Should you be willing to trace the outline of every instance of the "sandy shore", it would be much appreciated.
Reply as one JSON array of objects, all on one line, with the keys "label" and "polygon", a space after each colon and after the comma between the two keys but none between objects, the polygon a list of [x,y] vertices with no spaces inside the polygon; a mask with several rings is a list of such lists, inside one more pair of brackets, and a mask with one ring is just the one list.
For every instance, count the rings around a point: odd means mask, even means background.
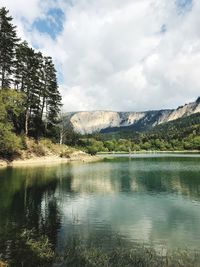
[{"label": "sandy shore", "polygon": [[36,165],[34,166],[41,165],[51,165],[64,163],[75,162],[92,162],[96,161],[101,160],[101,157],[99,156],[92,156],[80,151],[72,153],[68,158],[61,158],[60,156],[52,155],[40,157],[32,157],[29,159],[19,159],[11,161],[1,160],[0,161],[0,168],[12,167],[23,166],[31,166]]}]

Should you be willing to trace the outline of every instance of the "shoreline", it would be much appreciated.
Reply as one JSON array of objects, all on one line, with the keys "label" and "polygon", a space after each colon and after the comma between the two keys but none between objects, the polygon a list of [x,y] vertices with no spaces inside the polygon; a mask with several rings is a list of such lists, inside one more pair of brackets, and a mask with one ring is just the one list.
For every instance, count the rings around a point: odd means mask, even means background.
[{"label": "shoreline", "polygon": [[130,155],[139,154],[159,154],[169,153],[174,154],[178,153],[182,154],[186,153],[191,154],[200,154],[200,151],[135,151],[130,153],[117,151],[118,152],[100,152],[96,154],[98,155],[93,156],[85,153],[81,151],[78,151],[73,153],[68,157],[61,157],[57,155],[50,155],[38,157],[34,157],[23,159],[16,159],[12,161],[11,161],[4,159],[0,159],[0,169],[4,168],[13,167],[41,166],[42,165],[48,166],[53,165],[64,164],[74,162],[88,163],[91,162],[99,161],[103,159],[103,156],[109,155],[109,156],[121,154],[127,155],[132,154]]},{"label": "shoreline", "polygon": [[55,155],[46,156],[38,157],[34,157],[27,159],[18,159],[11,161],[6,160],[4,159],[0,159],[0,169],[2,168],[15,167],[40,166],[42,165],[47,166],[61,164],[75,162],[79,162],[86,163],[98,161],[102,159],[102,157],[98,156],[92,156],[87,154],[83,152],[79,152],[77,153],[73,153],[69,158],[57,156]]},{"label": "shoreline", "polygon": [[142,150],[140,151],[130,151],[132,152],[121,151],[105,152],[98,152],[97,155],[103,155],[110,154],[108,155],[117,154],[128,154],[126,155],[131,154],[150,154],[167,153],[183,153],[196,154],[200,154],[200,150],[192,150],[188,151],[190,150],[174,151],[170,151],[172,150],[166,151],[153,150],[151,151]]}]

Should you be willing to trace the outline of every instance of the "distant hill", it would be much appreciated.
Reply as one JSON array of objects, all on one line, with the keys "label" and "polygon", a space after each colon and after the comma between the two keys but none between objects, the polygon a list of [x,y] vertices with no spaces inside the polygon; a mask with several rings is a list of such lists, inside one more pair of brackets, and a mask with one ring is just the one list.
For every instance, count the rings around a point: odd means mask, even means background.
[{"label": "distant hill", "polygon": [[68,113],[65,118],[65,122],[67,125],[70,124],[76,133],[83,134],[91,134],[100,132],[105,133],[123,131],[129,129],[133,131],[144,131],[149,130],[157,126],[167,122],[173,121],[177,119],[186,117],[200,112],[200,96],[196,101],[185,105],[181,106],[174,110],[162,110],[139,112],[120,112],[106,111],[80,112]]},{"label": "distant hill", "polygon": [[200,135],[200,113],[196,113],[189,116],[180,118],[172,121],[166,122],[151,128],[144,131],[135,131],[133,127],[115,128],[114,127],[114,131],[103,131],[102,134],[106,134],[107,136],[109,135],[118,139],[121,138],[134,138],[138,136],[138,135],[149,136],[147,137],[153,136],[157,138],[164,139],[164,140],[175,139],[179,139],[187,137],[192,134],[196,135]]},{"label": "distant hill", "polygon": [[198,113],[185,117],[159,125],[155,127],[148,132],[146,133],[149,135],[156,135],[159,137],[157,138],[168,139],[172,138],[175,139],[179,139],[187,137],[191,135],[200,135],[200,113]]},{"label": "distant hill", "polygon": [[139,151],[143,150],[148,151],[187,151],[185,150],[194,151],[200,151],[200,113],[196,113],[189,116],[180,118],[173,121],[163,123],[143,132],[139,132],[134,130],[130,127],[124,128],[123,129],[119,128],[118,131],[114,131],[105,133],[99,133],[82,136],[79,141],[79,145],[88,152],[90,153],[120,151],[126,152],[133,151]]}]

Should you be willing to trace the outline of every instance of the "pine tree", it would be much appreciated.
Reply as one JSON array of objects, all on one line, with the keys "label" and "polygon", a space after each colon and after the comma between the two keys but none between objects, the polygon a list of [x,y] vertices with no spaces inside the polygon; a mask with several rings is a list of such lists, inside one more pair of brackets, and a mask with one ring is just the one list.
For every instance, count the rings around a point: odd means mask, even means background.
[{"label": "pine tree", "polygon": [[55,131],[61,104],[61,96],[58,89],[56,71],[51,57],[44,57],[41,52],[37,52],[32,48],[28,44],[26,41],[19,43],[16,33],[16,27],[12,25],[12,17],[8,16],[8,12],[5,8],[1,8],[0,11],[0,89],[9,89],[13,84],[15,90],[22,92],[25,97],[24,106],[23,105],[24,111],[20,116],[19,121],[16,121],[17,128],[17,132],[19,132],[19,128],[22,128],[26,136],[30,135],[37,138],[45,134],[52,136]]},{"label": "pine tree", "polygon": [[10,87],[12,81],[12,77],[14,64],[13,65],[15,53],[15,49],[19,40],[17,37],[16,32],[16,26],[13,26],[12,21],[12,17],[8,16],[9,11],[4,7],[0,9],[0,87],[1,89]]},{"label": "pine tree", "polygon": [[[38,54],[31,48],[28,46],[27,42],[22,42],[19,46],[16,51],[16,57],[15,80],[15,85],[18,90],[22,92],[26,95],[26,107],[24,119],[24,129],[25,135],[28,135],[29,131],[29,126],[31,126],[31,118],[33,118],[37,117],[37,112],[40,104],[39,93],[39,88],[40,88],[38,72],[39,72],[39,64],[40,62],[38,58]],[[33,127],[33,122],[32,124],[32,129]]]},{"label": "pine tree", "polygon": [[58,116],[60,111],[61,103],[61,96],[59,91],[58,88],[56,73],[55,67],[54,65],[51,57],[46,57],[45,60],[45,99],[46,105],[45,109],[46,125],[45,129],[50,131],[50,130],[54,131],[55,129],[55,125],[57,124],[58,120]]}]

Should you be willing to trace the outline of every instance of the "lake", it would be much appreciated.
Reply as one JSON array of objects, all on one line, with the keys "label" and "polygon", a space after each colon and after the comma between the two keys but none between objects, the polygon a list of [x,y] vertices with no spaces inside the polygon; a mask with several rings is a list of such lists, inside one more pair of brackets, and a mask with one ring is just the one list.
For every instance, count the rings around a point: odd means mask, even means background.
[{"label": "lake", "polygon": [[8,168],[0,170],[0,255],[9,260],[13,257],[23,258],[23,253],[16,252],[15,246],[17,238],[24,229],[33,229],[37,232],[46,234],[53,245],[53,249],[59,253],[63,252],[69,243],[79,239],[84,244],[90,244],[94,247],[101,247],[109,250],[123,243],[123,248],[131,248],[140,244],[144,246],[153,246],[156,250],[175,249],[199,250],[200,246],[200,154],[137,154],[130,157],[126,155],[115,155],[99,162],[83,164],[78,163],[39,167]]}]

